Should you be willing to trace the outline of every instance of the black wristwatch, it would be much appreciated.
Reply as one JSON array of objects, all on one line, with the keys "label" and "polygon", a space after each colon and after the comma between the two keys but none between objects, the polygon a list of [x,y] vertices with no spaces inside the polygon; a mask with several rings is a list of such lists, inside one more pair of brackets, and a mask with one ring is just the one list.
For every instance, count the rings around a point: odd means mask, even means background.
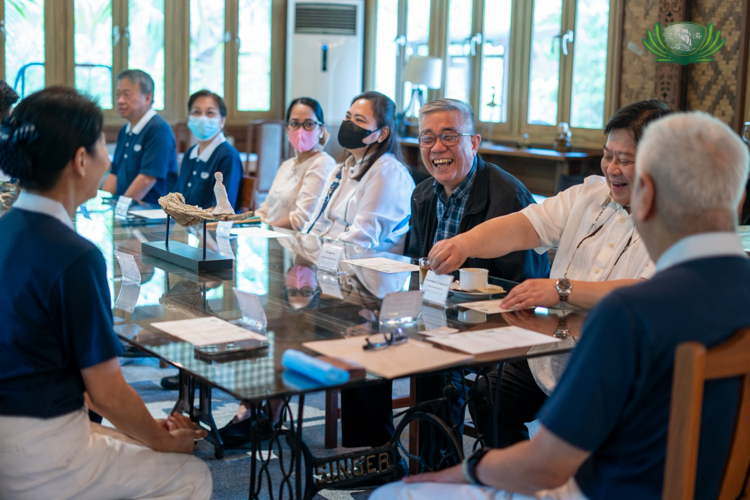
[{"label": "black wristwatch", "polygon": [[572,285],[569,279],[565,278],[561,278],[556,281],[555,286],[560,298],[560,302],[566,302],[572,290]]},{"label": "black wristwatch", "polygon": [[486,447],[482,447],[462,462],[462,470],[464,478],[471,484],[479,486],[487,486],[478,479],[476,473],[476,468],[480,461],[491,448]]}]

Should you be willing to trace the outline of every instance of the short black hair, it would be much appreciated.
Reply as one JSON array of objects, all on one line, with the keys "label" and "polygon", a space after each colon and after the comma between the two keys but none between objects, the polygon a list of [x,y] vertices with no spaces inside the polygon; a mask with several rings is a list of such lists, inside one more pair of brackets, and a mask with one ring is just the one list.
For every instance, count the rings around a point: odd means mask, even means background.
[{"label": "short black hair", "polygon": [[3,80],[0,80],[0,119],[4,118],[9,115],[12,107],[19,99],[19,95],[14,90],[14,89]]},{"label": "short black hair", "polygon": [[142,94],[150,94],[152,97],[152,106],[154,101],[155,95],[154,91],[155,87],[154,81],[150,75],[142,70],[134,69],[128,69],[121,72],[117,75],[117,82],[124,78],[139,85],[140,90]]},{"label": "short black hair", "polygon": [[312,98],[306,97],[301,97],[293,100],[288,107],[286,113],[286,121],[289,122],[292,109],[295,105],[300,104],[306,105],[312,109],[317,119],[320,123],[325,124],[323,111],[318,101]]},{"label": "short black hair", "polygon": [[189,99],[187,107],[189,113],[193,104],[198,98],[203,97],[208,97],[212,98],[215,102],[219,109],[220,114],[223,118],[227,116],[227,108],[225,103],[222,97],[217,94],[206,89],[202,89],[192,94]]},{"label": "short black hair", "polygon": [[636,144],[638,144],[642,136],[644,128],[651,122],[674,112],[667,104],[657,98],[632,103],[617,110],[604,127],[604,132],[607,136],[613,130],[627,130],[631,133]]},{"label": "short black hair", "polygon": [[69,87],[52,86],[32,94],[21,101],[10,116],[0,124],[0,167],[7,175],[18,178],[20,187],[27,189],[45,191],[55,185],[67,164],[73,158],[80,147],[84,147],[90,154],[94,154],[97,143],[101,137],[103,126],[103,116],[100,107],[90,98]]}]

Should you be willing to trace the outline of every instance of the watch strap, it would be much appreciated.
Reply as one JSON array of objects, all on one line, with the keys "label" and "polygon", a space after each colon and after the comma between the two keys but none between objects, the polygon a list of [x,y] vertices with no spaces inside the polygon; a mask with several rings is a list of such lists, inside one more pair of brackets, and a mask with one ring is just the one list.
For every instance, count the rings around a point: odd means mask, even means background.
[{"label": "watch strap", "polygon": [[478,486],[487,486],[478,479],[476,473],[476,468],[480,461],[491,448],[486,447],[482,447],[462,462],[462,472],[465,479],[471,484]]}]

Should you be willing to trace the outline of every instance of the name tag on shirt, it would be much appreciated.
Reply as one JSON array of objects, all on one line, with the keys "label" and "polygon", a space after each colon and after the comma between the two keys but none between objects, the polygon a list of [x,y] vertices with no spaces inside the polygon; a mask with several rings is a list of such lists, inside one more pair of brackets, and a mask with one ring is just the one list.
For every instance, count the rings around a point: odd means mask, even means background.
[{"label": "name tag on shirt", "polygon": [[423,300],[429,302],[440,305],[444,305],[448,295],[450,285],[453,280],[453,276],[448,274],[446,275],[438,275],[430,270],[424,279],[422,287],[424,294]]},{"label": "name tag on shirt", "polygon": [[126,218],[128,213],[129,208],[132,202],[132,198],[124,196],[120,196],[117,203],[115,207],[115,216],[118,217]]},{"label": "name tag on shirt", "polygon": [[123,281],[127,281],[139,284],[141,283],[141,276],[133,255],[118,251],[114,252],[120,266]]},{"label": "name tag on shirt", "polygon": [[423,295],[422,291],[407,291],[387,294],[381,305],[379,319],[380,323],[408,321],[413,320],[419,317]]},{"label": "name tag on shirt", "polygon": [[343,253],[344,247],[330,243],[324,243],[317,261],[317,266],[322,269],[337,272],[342,253]]}]

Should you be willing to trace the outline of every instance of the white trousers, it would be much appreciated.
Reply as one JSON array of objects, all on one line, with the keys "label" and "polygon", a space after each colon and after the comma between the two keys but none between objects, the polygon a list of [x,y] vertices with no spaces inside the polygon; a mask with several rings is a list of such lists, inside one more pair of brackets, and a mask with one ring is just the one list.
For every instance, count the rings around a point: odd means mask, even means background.
[{"label": "white trousers", "polygon": [[115,430],[90,423],[86,411],[82,409],[59,417],[48,419],[0,416],[0,500],[78,499],[105,500],[110,499],[209,500],[212,492],[212,481],[210,471],[204,462],[189,454],[157,452]]},{"label": "white trousers", "polygon": [[572,477],[566,484],[559,488],[542,491],[531,497],[495,489],[464,484],[424,483],[406,484],[400,481],[383,486],[374,491],[368,500],[435,500],[450,499],[473,500],[587,500]]}]

